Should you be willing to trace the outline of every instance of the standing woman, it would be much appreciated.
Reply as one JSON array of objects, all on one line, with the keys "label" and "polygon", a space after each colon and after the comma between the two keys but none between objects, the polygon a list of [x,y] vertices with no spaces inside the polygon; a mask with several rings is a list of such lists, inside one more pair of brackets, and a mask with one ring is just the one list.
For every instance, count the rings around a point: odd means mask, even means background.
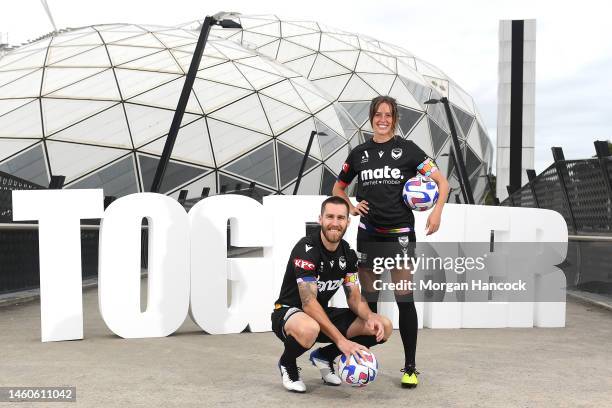
[{"label": "standing woman", "polygon": [[[435,180],[439,190],[439,200],[427,218],[427,236],[437,231],[440,225],[443,206],[447,200],[449,190],[448,181],[433,161],[413,142],[394,135],[398,120],[398,110],[396,100],[388,96],[378,96],[371,101],[369,118],[374,134],[372,139],[354,148],[346,160],[333,188],[333,194],[344,198],[349,205],[351,215],[361,215],[358,232],[357,247],[360,256],[359,277],[371,310],[377,312],[378,292],[374,289],[373,281],[379,278],[372,270],[373,258],[403,256],[407,254],[408,243],[417,241],[414,230],[414,216],[411,210],[403,201],[402,194],[404,183],[418,173]],[[405,357],[404,367],[401,382],[403,387],[414,388],[418,383],[415,358],[417,340],[418,320],[412,292],[406,290],[394,292],[399,312],[399,324]],[[399,265],[390,272],[394,282],[412,280],[411,268],[403,269]],[[357,175],[357,206],[353,206],[344,190]],[[407,256],[413,256],[412,251]]]}]

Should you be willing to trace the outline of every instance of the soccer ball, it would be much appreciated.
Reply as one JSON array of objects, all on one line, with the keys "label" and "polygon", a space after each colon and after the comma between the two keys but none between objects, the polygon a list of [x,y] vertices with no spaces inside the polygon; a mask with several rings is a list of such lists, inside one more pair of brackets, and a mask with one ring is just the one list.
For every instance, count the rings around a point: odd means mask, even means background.
[{"label": "soccer ball", "polygon": [[362,358],[363,364],[358,363],[352,354],[348,360],[348,363],[345,355],[341,355],[338,364],[338,372],[342,381],[352,386],[359,387],[365,386],[369,383],[374,381],[377,375],[378,367],[378,362],[373,354],[365,351],[359,351]]},{"label": "soccer ball", "polygon": [[402,194],[405,204],[415,211],[426,211],[434,206],[438,199],[439,193],[437,185],[431,178],[419,175],[417,175],[406,182],[404,186]]}]

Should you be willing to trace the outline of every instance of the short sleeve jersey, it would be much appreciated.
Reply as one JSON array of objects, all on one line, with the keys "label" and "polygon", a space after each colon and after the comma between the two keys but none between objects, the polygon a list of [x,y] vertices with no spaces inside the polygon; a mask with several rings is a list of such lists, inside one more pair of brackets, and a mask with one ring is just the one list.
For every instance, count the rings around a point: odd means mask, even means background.
[{"label": "short sleeve jersey", "polygon": [[404,183],[418,173],[428,176],[437,170],[435,162],[413,142],[399,137],[395,137],[384,143],[377,143],[371,140],[359,145],[352,150],[342,167],[338,180],[346,186],[357,176],[357,190],[356,197],[358,201],[364,200],[368,201],[369,213],[361,219],[371,226],[389,229],[409,227],[414,229],[414,216],[410,208],[403,201],[402,194]]},{"label": "short sleeve jersey", "polygon": [[342,285],[351,286],[358,283],[357,272],[357,256],[346,241],[342,240],[334,252],[329,251],[324,247],[319,233],[312,236],[304,237],[294,246],[287,265],[279,297],[275,304],[301,308],[302,304],[298,288],[298,282],[316,282],[318,288],[317,299],[323,308],[326,308],[330,299]]}]

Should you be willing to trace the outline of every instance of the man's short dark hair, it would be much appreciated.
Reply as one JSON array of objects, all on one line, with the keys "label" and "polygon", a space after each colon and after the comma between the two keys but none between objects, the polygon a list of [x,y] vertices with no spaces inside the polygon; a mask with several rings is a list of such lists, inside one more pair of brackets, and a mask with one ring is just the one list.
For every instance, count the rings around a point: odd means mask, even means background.
[{"label": "man's short dark hair", "polygon": [[323,215],[325,208],[326,204],[338,204],[343,205],[345,206],[347,210],[347,214],[349,213],[350,209],[348,203],[342,198],[338,196],[330,196],[322,202],[321,206],[321,210],[320,214]]}]

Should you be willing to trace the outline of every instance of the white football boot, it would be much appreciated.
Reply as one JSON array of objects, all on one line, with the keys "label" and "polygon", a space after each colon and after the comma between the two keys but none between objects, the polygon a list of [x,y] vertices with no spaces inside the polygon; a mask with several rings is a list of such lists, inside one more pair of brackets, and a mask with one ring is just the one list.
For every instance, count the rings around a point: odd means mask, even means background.
[{"label": "white football boot", "polygon": [[279,359],[278,365],[282,380],[283,386],[288,390],[294,392],[303,393],[306,391],[306,387],[299,375],[300,368],[296,366],[282,366]]},{"label": "white football boot", "polygon": [[319,369],[321,376],[323,380],[326,385],[338,386],[341,385],[342,381],[341,379],[335,372],[333,361],[329,361],[324,358],[320,355],[320,349],[316,349],[311,353],[309,358],[313,365]]}]

